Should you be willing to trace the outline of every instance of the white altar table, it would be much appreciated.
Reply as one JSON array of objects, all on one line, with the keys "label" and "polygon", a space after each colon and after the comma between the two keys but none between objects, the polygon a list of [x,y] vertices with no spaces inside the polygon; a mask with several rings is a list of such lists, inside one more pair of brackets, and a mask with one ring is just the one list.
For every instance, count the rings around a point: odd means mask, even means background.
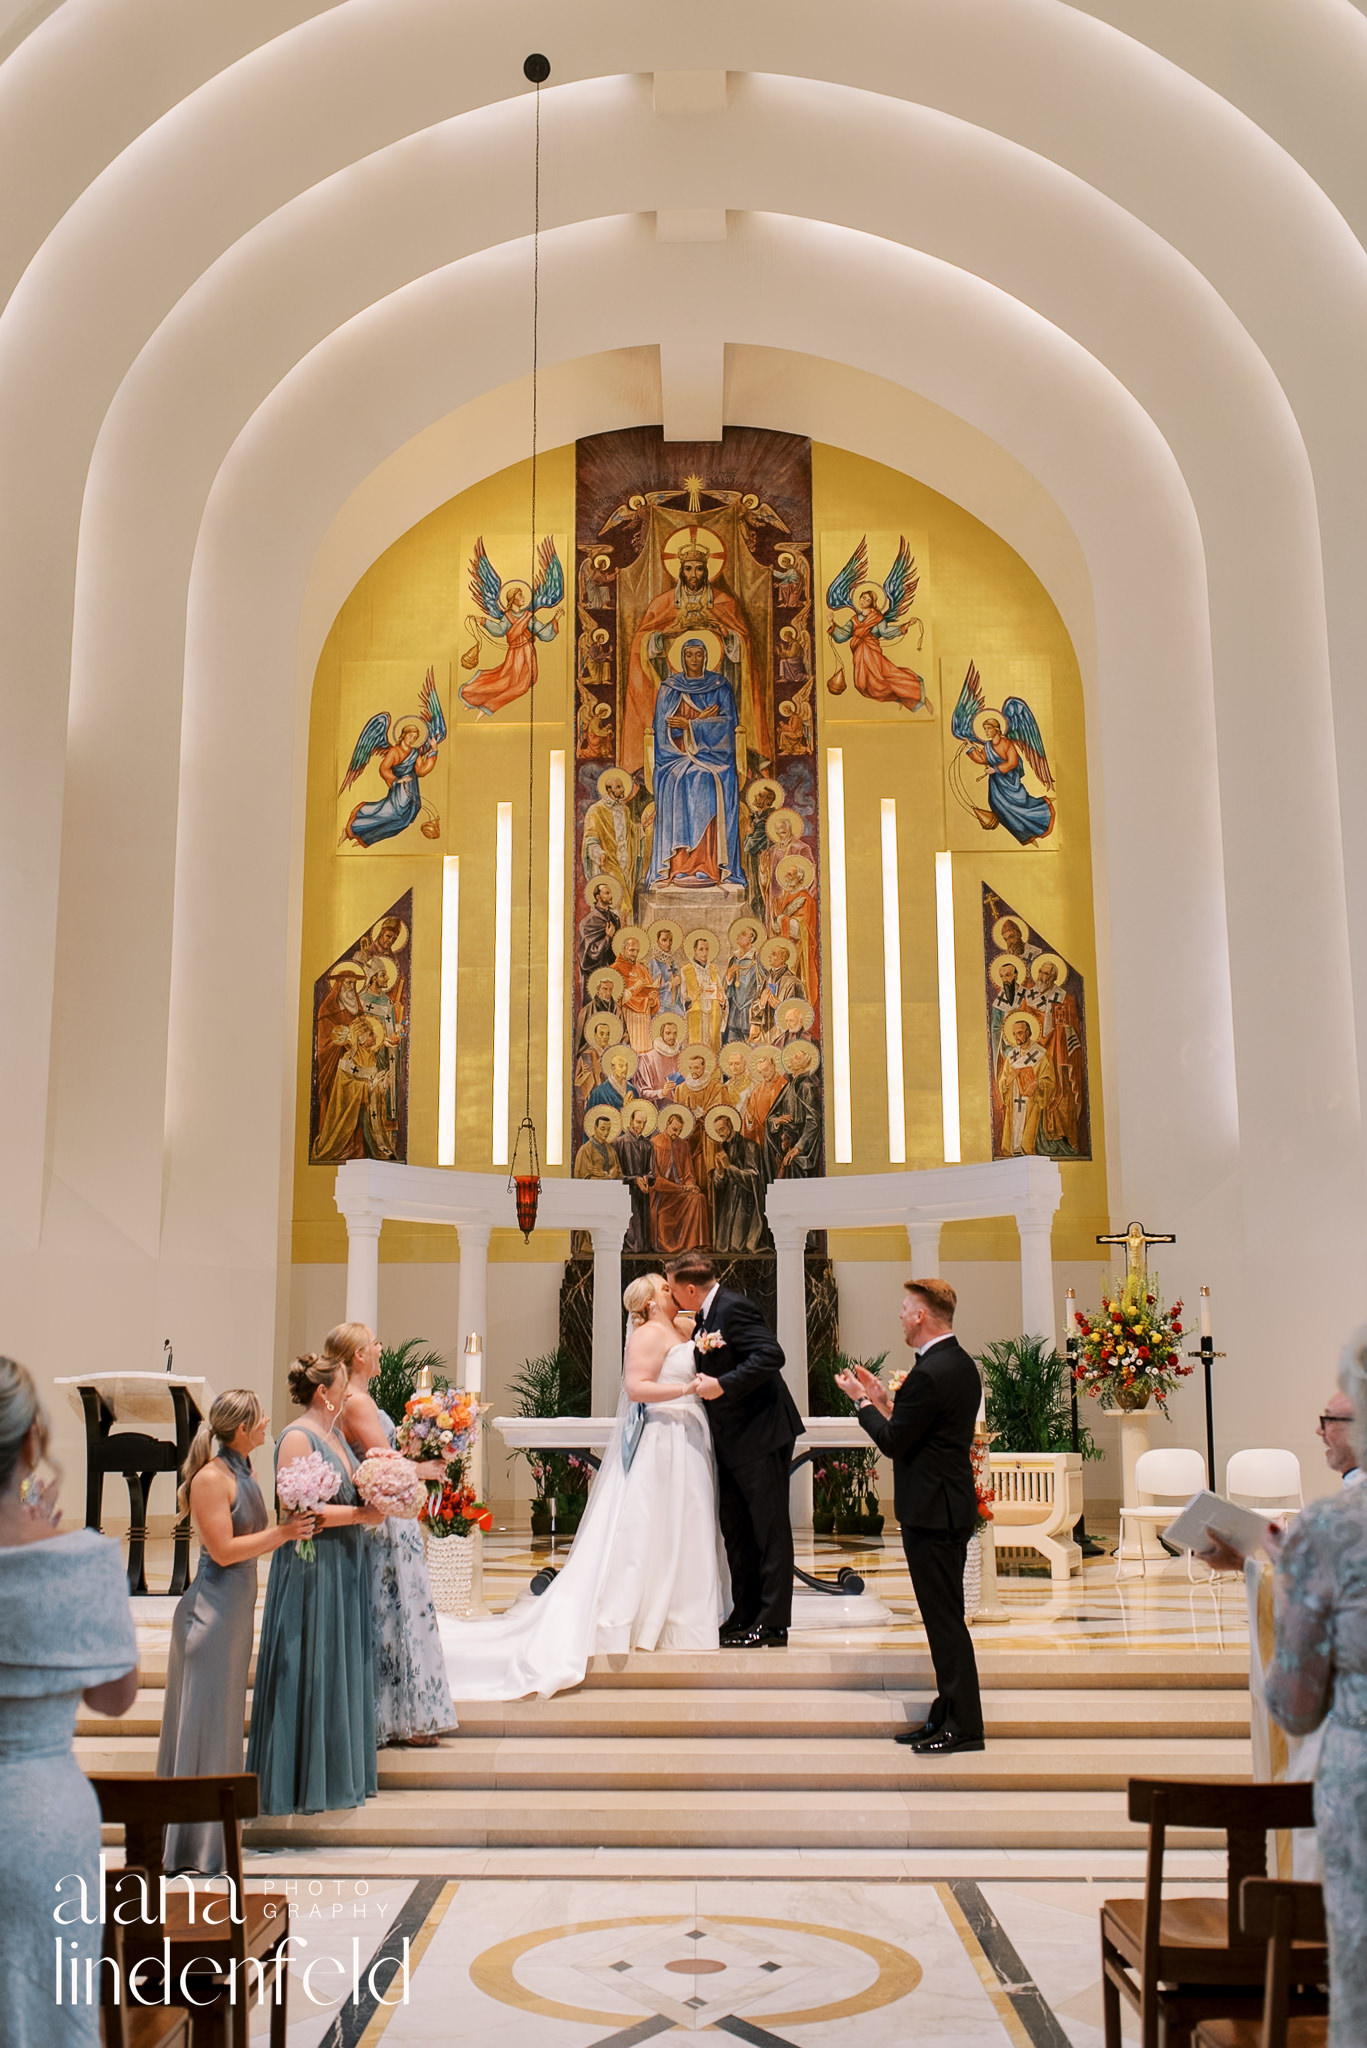
[{"label": "white altar table", "polygon": [[[846,1565],[833,1580],[826,1580],[795,1567],[795,1577],[810,1591],[794,1593],[793,1628],[801,1629],[887,1626],[896,1618],[883,1602],[865,1592],[863,1577]],[[575,1451],[587,1452],[597,1463],[609,1441],[615,1424],[612,1418],[494,1416],[489,1422],[512,1450],[530,1449],[564,1453]],[[838,1448],[865,1448],[870,1440],[854,1418],[807,1417],[795,1446],[795,1460]],[[532,1580],[534,1590],[542,1593],[554,1578],[554,1569],[544,1567]]]}]

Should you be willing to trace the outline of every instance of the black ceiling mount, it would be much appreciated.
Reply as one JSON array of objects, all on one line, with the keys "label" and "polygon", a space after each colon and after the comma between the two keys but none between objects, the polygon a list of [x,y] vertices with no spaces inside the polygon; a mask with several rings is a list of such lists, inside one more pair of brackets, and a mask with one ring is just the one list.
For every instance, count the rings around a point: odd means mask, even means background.
[{"label": "black ceiling mount", "polygon": [[523,67],[524,74],[528,81],[538,85],[544,83],[550,75],[551,67],[548,59],[541,53],[532,53],[525,59]]}]

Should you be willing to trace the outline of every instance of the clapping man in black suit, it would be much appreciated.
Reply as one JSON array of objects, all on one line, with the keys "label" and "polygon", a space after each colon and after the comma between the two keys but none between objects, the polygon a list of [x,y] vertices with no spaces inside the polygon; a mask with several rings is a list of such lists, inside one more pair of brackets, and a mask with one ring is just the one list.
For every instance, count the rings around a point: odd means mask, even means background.
[{"label": "clapping man in black suit", "polygon": [[977,1499],[970,1453],[982,1393],[977,1365],[952,1333],[956,1291],[940,1279],[907,1281],[900,1315],[905,1341],[917,1356],[894,1398],[876,1377],[861,1368],[838,1375],[837,1385],[856,1402],[861,1426],[894,1465],[894,1504],[915,1595],[927,1634],[938,1693],[923,1724],[894,1738],[930,1756],[985,1748],[976,1658],[964,1615],[963,1582],[967,1545],[977,1524]]},{"label": "clapping man in black suit", "polygon": [[689,1252],[669,1261],[665,1271],[677,1307],[695,1313],[694,1341],[712,1335],[721,1341],[699,1346],[696,1390],[706,1403],[717,1464],[719,1522],[730,1569],[733,1607],[719,1638],[723,1647],[786,1647],[791,1615],[794,1553],[789,1504],[789,1484],[793,1447],[803,1425],[782,1375],[785,1354],[755,1305],[746,1296],[718,1287],[712,1262],[705,1253]]}]

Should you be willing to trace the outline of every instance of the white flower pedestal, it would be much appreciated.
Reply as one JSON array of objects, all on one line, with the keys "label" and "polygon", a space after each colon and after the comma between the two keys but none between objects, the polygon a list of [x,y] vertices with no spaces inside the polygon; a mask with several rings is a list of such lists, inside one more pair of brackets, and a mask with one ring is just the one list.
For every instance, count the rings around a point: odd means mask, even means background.
[{"label": "white flower pedestal", "polygon": [[468,1613],[472,1604],[473,1586],[474,1547],[471,1537],[453,1536],[438,1538],[427,1535],[426,1540],[426,1560],[434,1605],[438,1613],[460,1616]]},{"label": "white flower pedestal", "polygon": [[968,1543],[964,1571],[964,1612],[966,1621],[971,1623],[977,1616],[981,1602],[982,1578],[982,1545],[980,1537],[975,1534]]}]

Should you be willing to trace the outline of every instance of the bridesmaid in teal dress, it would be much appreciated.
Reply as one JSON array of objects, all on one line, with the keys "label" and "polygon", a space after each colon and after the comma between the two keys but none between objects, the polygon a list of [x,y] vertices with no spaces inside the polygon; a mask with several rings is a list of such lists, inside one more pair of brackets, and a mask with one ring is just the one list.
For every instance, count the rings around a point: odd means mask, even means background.
[{"label": "bridesmaid in teal dress", "polygon": [[296,1360],[289,1373],[290,1394],[305,1416],[283,1433],[276,1446],[276,1469],[318,1451],[342,1476],[337,1495],[316,1510],[315,1559],[300,1559],[293,1543],[276,1551],[270,1570],[258,1652],[246,1767],[258,1776],[262,1814],[311,1813],[359,1806],[377,1790],[375,1707],[367,1531],[384,1520],[383,1511],[361,1505],[351,1479],[356,1463],[336,1428],[345,1393],[346,1369],[335,1360],[310,1356]]},{"label": "bridesmaid in teal dress", "polygon": [[[239,1773],[243,1767],[243,1727],[256,1604],[257,1558],[314,1532],[314,1518],[300,1514],[272,1526],[249,1459],[265,1438],[269,1422],[252,1390],[232,1389],[217,1398],[190,1447],[177,1504],[190,1512],[201,1547],[196,1577],[178,1603],[173,1622],[157,1768],[158,1777]],[[222,1826],[216,1822],[167,1827],[164,1854],[168,1871],[219,1874],[225,1869]]]}]

